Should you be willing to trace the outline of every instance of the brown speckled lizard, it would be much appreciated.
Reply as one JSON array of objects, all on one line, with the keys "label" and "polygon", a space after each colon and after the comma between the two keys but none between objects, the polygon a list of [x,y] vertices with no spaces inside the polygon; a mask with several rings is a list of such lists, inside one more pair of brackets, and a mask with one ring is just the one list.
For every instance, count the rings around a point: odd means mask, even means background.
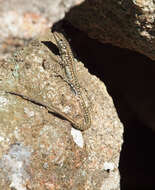
[{"label": "brown speckled lizard", "polygon": [[50,106],[44,103],[43,103],[19,93],[11,91],[6,91],[6,93],[7,93],[18,96],[33,103],[44,107],[50,112],[56,113],[57,114],[61,116],[70,122],[73,126],[75,128],[82,131],[86,130],[90,127],[91,123],[91,121],[89,113],[83,98],[82,93],[80,89],[80,85],[78,81],[77,74],[76,76],[75,64],[71,49],[69,44],[65,37],[64,37],[62,33],[54,32],[53,34],[57,44],[60,54],[61,63],[60,64],[64,67],[65,71],[66,79],[67,77],[67,82],[71,87],[77,96],[83,111],[84,122],[82,124],[78,123],[69,116],[63,112],[61,111],[53,105],[50,105]]},{"label": "brown speckled lizard", "polygon": [[82,93],[80,89],[81,89],[76,72],[76,68],[74,58],[70,45],[65,37],[62,33],[55,31],[53,33],[57,46],[59,50],[60,56],[61,61],[60,62],[65,71],[66,76],[66,80],[64,79],[71,87],[77,96],[83,111],[84,123],[80,125],[75,123],[74,127],[80,130],[85,130],[89,128],[91,124],[91,121],[90,114],[83,98],[83,97]]}]

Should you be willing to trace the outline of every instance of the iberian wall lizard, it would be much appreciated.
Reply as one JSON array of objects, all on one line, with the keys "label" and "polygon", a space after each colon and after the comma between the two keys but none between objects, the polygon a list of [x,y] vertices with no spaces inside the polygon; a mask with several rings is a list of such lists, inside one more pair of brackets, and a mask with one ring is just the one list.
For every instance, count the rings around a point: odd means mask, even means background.
[{"label": "iberian wall lizard", "polygon": [[89,111],[86,105],[82,94],[81,89],[76,72],[76,67],[73,54],[71,49],[70,45],[65,37],[62,33],[55,31],[53,33],[57,46],[59,50],[61,62],[60,63],[64,69],[66,74],[67,82],[71,87],[77,96],[81,107],[83,111],[84,122],[80,125],[75,123],[75,128],[76,128],[83,131],[89,128],[91,124],[91,120]]},{"label": "iberian wall lizard", "polygon": [[33,103],[44,107],[50,112],[55,113],[61,116],[70,122],[73,126],[75,128],[82,131],[86,130],[90,127],[91,123],[91,121],[89,113],[83,98],[82,94],[76,73],[74,58],[69,44],[68,42],[62,33],[59,33],[55,31],[53,34],[57,44],[59,50],[61,62],[61,65],[64,67],[67,80],[67,82],[71,87],[77,96],[83,111],[84,122],[82,124],[78,123],[69,116],[63,112],[53,105],[48,105],[45,103],[41,102],[29,97],[17,92],[10,91],[6,91],[6,93],[7,93],[18,96]]}]

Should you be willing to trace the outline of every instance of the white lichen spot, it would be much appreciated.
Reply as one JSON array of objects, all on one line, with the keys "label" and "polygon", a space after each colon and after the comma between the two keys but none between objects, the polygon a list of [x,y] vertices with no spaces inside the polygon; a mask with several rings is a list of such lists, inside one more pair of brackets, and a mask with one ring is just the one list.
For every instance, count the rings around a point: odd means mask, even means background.
[{"label": "white lichen spot", "polygon": [[4,141],[4,137],[0,136],[0,142]]},{"label": "white lichen spot", "polygon": [[71,110],[70,106],[65,106],[63,110],[63,112],[67,113],[71,111]]},{"label": "white lichen spot", "polygon": [[43,165],[44,170],[45,169],[48,169],[49,167],[48,163],[46,161]]},{"label": "white lichen spot", "polygon": [[31,111],[27,108],[24,108],[24,112],[29,116],[27,117],[33,117],[35,115],[34,112],[35,111]]},{"label": "white lichen spot", "polygon": [[103,183],[102,181],[102,185],[100,189],[103,190],[110,190],[119,189],[120,183],[120,176],[118,171],[113,172],[109,173],[109,177],[108,178],[104,178]]},{"label": "white lichen spot", "polygon": [[114,163],[110,162],[104,162],[103,169],[106,170],[110,170],[110,171],[114,170],[115,167]]},{"label": "white lichen spot", "polygon": [[146,31],[142,31],[141,33],[140,31],[141,36],[147,37],[148,39],[152,39],[151,38],[150,34]]},{"label": "white lichen spot", "polygon": [[4,107],[7,103],[8,105],[9,100],[6,98],[2,96],[0,96],[0,107]]},{"label": "white lichen spot", "polygon": [[[40,72],[45,72],[45,71],[42,66],[40,68],[39,66]],[[42,63],[42,58],[41,61]],[[39,75],[38,77],[40,77]]]},{"label": "white lichen spot", "polygon": [[26,170],[26,169],[29,165],[31,153],[32,151],[28,150],[30,149],[20,144],[15,144],[13,145],[12,145],[8,153],[8,154],[3,155],[2,159],[0,161],[0,167],[1,169],[7,177],[10,182],[10,186],[11,188],[15,188],[17,190],[26,190],[25,184],[26,186],[26,181],[30,178]]},{"label": "white lichen spot", "polygon": [[27,190],[27,189],[24,184],[25,183],[23,179],[22,181],[22,177],[15,174],[12,175],[12,180],[10,186],[10,188],[14,188],[18,190]]},{"label": "white lichen spot", "polygon": [[17,78],[19,74],[18,75],[19,66],[20,65],[16,64],[14,70],[12,74],[13,74],[13,76]]},{"label": "white lichen spot", "polygon": [[83,137],[81,131],[77,130],[73,128],[71,130],[71,134],[73,137],[74,142],[81,148],[83,148],[84,142]]}]

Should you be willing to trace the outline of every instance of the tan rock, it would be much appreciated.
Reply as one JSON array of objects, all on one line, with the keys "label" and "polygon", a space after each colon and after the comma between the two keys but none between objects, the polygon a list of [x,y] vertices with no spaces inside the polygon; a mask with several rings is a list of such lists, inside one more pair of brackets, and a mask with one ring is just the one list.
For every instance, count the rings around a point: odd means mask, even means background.
[{"label": "tan rock", "polygon": [[155,15],[154,13],[155,9],[155,5],[153,0],[124,0],[126,1],[120,0],[115,0],[111,1],[107,0],[95,0],[93,1],[87,0],[79,6],[72,9],[69,13],[67,17],[70,22],[76,27],[88,34],[92,38],[96,39],[104,43],[111,43],[114,45],[119,46],[123,48],[128,48],[134,50],[143,54],[154,60],[155,60],[155,34],[154,25]]},{"label": "tan rock", "polygon": [[[115,189],[119,190],[119,183],[120,179],[119,175],[118,166],[122,142],[122,136],[123,130],[122,125],[118,117],[111,98],[108,94],[104,85],[97,77],[90,75],[82,63],[75,60],[78,78],[81,85],[83,93],[88,95],[85,99],[87,106],[91,105],[90,114],[92,122],[90,128],[83,132],[74,129],[70,123],[57,115],[49,111],[45,105],[52,107],[52,105],[80,123],[84,117],[76,97],[69,85],[56,75],[56,71],[61,71],[60,65],[58,64],[57,49],[51,33],[41,38],[40,42],[36,40],[23,49],[16,52],[13,57],[6,61],[0,62],[0,140],[1,144],[0,155],[0,189],[6,189],[15,188],[16,190],[37,189],[37,190],[52,189],[88,189],[97,190],[102,189],[111,190]],[[16,95],[21,94],[22,96]]]}]

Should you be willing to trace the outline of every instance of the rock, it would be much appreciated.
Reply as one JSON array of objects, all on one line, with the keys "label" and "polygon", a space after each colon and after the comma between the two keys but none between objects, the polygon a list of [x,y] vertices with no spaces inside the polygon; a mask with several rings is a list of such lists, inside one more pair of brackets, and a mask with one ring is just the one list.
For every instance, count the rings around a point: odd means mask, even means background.
[{"label": "rock", "polygon": [[96,39],[103,43],[111,43],[114,45],[124,48],[128,48],[135,51],[139,52],[147,56],[153,60],[155,60],[155,34],[154,25],[155,13],[154,15],[155,7],[153,0],[145,0],[141,1],[139,0],[128,0],[124,1],[120,0],[115,0],[111,1],[107,0],[101,1],[103,0],[98,0],[90,1],[92,0],[87,0],[79,6],[73,8],[68,14],[67,18],[74,26],[88,34],[92,38]]},{"label": "rock", "polygon": [[41,33],[43,33],[56,22],[63,18],[65,14],[72,6],[79,5],[83,0],[47,0],[42,1],[38,0],[26,0],[28,1],[23,0],[17,1],[19,0],[7,0],[5,1],[1,1],[0,12],[0,37],[1,35],[0,42],[0,58],[4,58],[8,56],[10,53],[14,51],[16,47],[23,46],[27,44],[31,39],[36,37],[37,36]]},{"label": "rock", "polygon": [[79,104],[78,99],[66,82],[56,75],[57,71],[62,72],[62,69],[58,63],[58,50],[54,44],[53,34],[49,32],[38,40],[33,41],[26,47],[14,53],[14,55],[6,61],[0,61],[0,142],[1,146],[0,153],[0,189],[13,189],[20,190],[35,189],[39,190],[66,189],[92,189],[120,190],[119,184],[120,180],[118,167],[122,141],[123,127],[117,115],[112,99],[107,93],[105,85],[96,77],[88,73],[81,62],[75,60],[78,79],[85,98],[86,105],[90,106],[91,126],[88,130],[82,132],[73,128],[71,123],[50,110],[53,105],[74,120],[80,123],[83,119],[83,114]]}]

